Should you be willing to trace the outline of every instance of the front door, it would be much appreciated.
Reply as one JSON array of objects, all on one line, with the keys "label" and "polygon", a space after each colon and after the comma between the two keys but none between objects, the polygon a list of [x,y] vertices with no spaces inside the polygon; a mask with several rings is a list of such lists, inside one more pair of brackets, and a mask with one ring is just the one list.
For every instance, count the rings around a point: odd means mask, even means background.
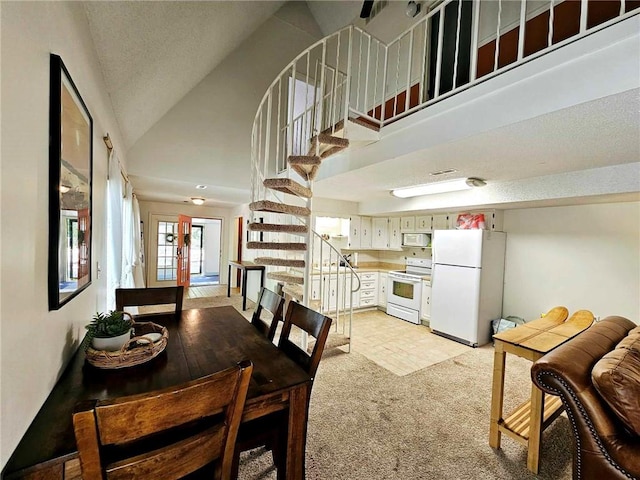
[{"label": "front door", "polygon": [[177,256],[177,285],[180,286],[189,287],[190,283],[190,256],[191,234],[192,226],[191,217],[184,215],[179,215],[178,220]]}]

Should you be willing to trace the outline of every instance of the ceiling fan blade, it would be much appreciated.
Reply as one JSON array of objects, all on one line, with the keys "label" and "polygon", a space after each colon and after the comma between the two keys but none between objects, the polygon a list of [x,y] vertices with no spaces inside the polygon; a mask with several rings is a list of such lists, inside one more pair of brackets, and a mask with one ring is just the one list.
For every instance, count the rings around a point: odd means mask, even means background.
[{"label": "ceiling fan blade", "polygon": [[368,18],[370,15],[373,6],[374,0],[364,0],[363,3],[362,9],[360,14],[360,18]]}]

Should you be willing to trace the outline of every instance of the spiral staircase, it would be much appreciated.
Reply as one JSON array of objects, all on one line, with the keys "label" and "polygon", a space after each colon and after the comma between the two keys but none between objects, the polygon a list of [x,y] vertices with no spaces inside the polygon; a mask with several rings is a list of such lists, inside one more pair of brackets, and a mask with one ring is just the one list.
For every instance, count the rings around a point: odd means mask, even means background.
[{"label": "spiral staircase", "polygon": [[[444,0],[432,8],[412,26],[392,41],[386,43],[352,25],[322,39],[298,55],[275,79],[266,91],[255,116],[252,133],[251,194],[248,249],[255,250],[255,263],[267,266],[267,278],[282,285],[283,292],[289,297],[333,317],[335,326],[341,324],[345,340],[349,342],[354,293],[360,288],[359,277],[339,251],[312,229],[313,182],[324,162],[340,161],[335,154],[379,140],[385,126],[497,75],[640,12],[640,7],[622,2],[618,10],[592,26],[587,20],[593,6],[586,0],[582,0],[578,16],[579,29],[568,37],[554,36],[554,16],[566,15],[567,2],[535,3],[537,17],[530,20],[526,1],[521,2],[519,17],[511,24],[504,26],[500,7],[494,20],[489,19],[492,9],[484,10],[485,22],[495,24],[495,42],[480,46],[479,23],[482,3],[491,6],[493,2]],[[525,52],[523,31],[545,15],[549,16],[547,43],[542,42],[535,52]],[[328,302],[329,288],[322,283],[312,291],[310,284],[325,274],[337,276],[338,299]],[[517,38],[516,55],[508,62],[500,61],[500,48]],[[457,65],[460,54],[469,53],[469,67]]]}]

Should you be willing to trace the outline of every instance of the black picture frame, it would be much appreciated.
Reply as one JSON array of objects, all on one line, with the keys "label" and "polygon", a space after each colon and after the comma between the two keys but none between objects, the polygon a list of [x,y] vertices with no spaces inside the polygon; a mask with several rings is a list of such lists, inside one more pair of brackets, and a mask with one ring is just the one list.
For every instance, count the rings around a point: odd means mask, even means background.
[{"label": "black picture frame", "polygon": [[92,260],[92,183],[93,161],[93,120],[77,88],[61,58],[51,53],[50,58],[49,163],[49,231],[48,288],[49,310],[58,310],[90,285],[92,278],[91,268]]}]

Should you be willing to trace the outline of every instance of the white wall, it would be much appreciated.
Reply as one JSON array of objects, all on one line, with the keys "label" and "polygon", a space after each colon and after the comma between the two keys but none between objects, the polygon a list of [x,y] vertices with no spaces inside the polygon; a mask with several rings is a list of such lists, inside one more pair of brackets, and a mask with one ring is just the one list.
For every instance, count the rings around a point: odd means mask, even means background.
[{"label": "white wall", "polygon": [[[249,191],[250,182],[249,173],[252,125],[260,101],[271,83],[285,66],[300,52],[319,39],[320,32],[303,2],[290,2],[262,25],[136,142],[129,152],[130,165],[129,173],[145,177],[152,172],[154,178],[192,180],[194,184],[205,183],[211,188],[220,185]],[[185,172],[184,165],[175,159],[189,157],[189,171]]]},{"label": "white wall", "polygon": [[[108,131],[117,150],[122,143],[88,28],[82,4],[71,2],[3,2],[0,6],[1,24],[2,115],[1,134],[2,177],[1,182],[1,279],[0,314],[1,328],[0,467],[3,467],[67,363],[85,332],[83,327],[97,310],[104,310],[106,304],[105,197],[107,166],[107,152],[101,137]],[[58,311],[49,312],[47,298],[48,208],[49,53],[55,53],[61,56],[93,118],[93,171],[92,284]],[[96,265],[99,261],[103,275],[98,280]]]},{"label": "white wall", "polygon": [[[222,226],[221,221],[207,219],[204,223],[204,275],[213,275],[220,274],[222,247],[221,243],[222,237]],[[227,228],[229,228],[228,222],[227,220]]]},{"label": "white wall", "polygon": [[503,315],[515,315],[531,320],[557,305],[564,305],[572,312],[581,309],[589,309],[597,316],[622,315],[640,324],[640,202],[512,210],[505,212],[504,222],[507,239]]},{"label": "white wall", "polygon": [[[139,201],[141,218],[144,223],[145,239],[144,237],[145,259],[145,263],[147,284],[151,274],[149,270],[152,263],[149,257],[152,228],[152,215],[171,215],[176,216],[181,214],[197,218],[220,218],[222,221],[222,243],[221,247],[222,255],[221,263],[226,266],[229,258],[227,255],[228,247],[228,234],[230,226],[230,210],[225,208],[216,207],[198,206],[188,203],[182,204],[177,204],[157,202],[152,202],[141,200]],[[227,271],[224,267],[220,273],[220,284],[226,283],[227,275]]]}]

